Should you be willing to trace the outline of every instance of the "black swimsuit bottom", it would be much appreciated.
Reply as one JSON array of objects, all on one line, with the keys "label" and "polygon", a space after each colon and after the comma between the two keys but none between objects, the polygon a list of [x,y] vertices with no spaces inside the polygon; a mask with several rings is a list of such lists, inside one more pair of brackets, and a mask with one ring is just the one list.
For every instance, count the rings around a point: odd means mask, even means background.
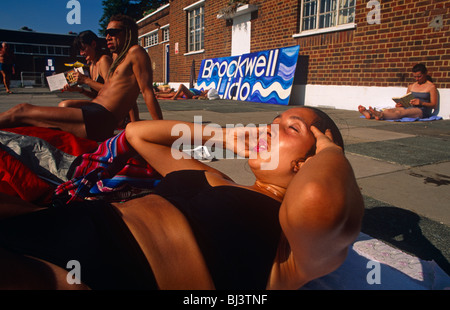
[{"label": "black swimsuit bottom", "polygon": [[[280,202],[264,195],[247,189],[230,186],[210,186],[203,171],[184,170],[167,175],[156,188],[156,193],[166,198],[184,214],[189,222],[213,279],[216,289],[265,289],[277,250],[281,231],[278,218]],[[69,261],[76,260],[81,264],[81,281],[93,289],[101,290],[114,289],[157,289],[155,278],[145,256],[133,236],[115,208],[108,203],[100,201],[85,201],[80,203],[59,206],[7,219],[0,220],[0,247],[12,251],[48,261],[65,269]]]},{"label": "black swimsuit bottom", "polygon": [[[81,281],[92,289],[97,290],[142,290],[157,289],[157,285],[151,269],[145,256],[128,228],[114,207],[102,201],[90,202],[85,202],[51,208],[7,219],[0,221],[0,246],[13,252],[39,258],[52,263],[66,270],[69,260],[79,261]],[[73,267],[67,269],[71,271]]]},{"label": "black swimsuit bottom", "polygon": [[114,135],[114,130],[116,129],[118,122],[113,113],[108,110],[103,106],[96,103],[92,102],[88,104],[81,107],[83,118],[85,123],[85,127],[88,139],[90,139],[98,142],[102,142],[106,140]]}]

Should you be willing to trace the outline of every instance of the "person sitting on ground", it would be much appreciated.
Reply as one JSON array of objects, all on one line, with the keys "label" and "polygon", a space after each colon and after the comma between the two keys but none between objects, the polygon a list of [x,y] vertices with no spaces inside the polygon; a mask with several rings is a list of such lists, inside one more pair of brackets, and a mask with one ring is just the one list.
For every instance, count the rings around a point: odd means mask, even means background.
[{"label": "person sitting on ground", "polygon": [[179,98],[194,99],[206,99],[207,97],[208,90],[202,91],[198,90],[194,88],[189,88],[189,89],[183,84],[181,84],[176,92],[172,91],[168,93],[164,92],[160,92],[156,93],[156,97],[162,99],[170,99],[175,100]]},{"label": "person sitting on ground", "polygon": [[411,107],[404,108],[401,103],[397,103],[395,108],[386,109],[382,111],[377,111],[371,107],[368,109],[361,105],[358,108],[359,112],[364,115],[368,119],[374,118],[377,120],[394,120],[404,118],[428,118],[432,115],[433,109],[437,108],[437,102],[438,98],[436,86],[430,79],[426,66],[422,64],[417,64],[412,68],[413,76],[416,81],[415,83],[409,85],[407,89],[407,93],[411,93],[415,98],[410,101]]},{"label": "person sitting on ground", "polygon": [[[359,234],[364,207],[362,196],[350,164],[344,154],[342,137],[336,125],[324,112],[313,108],[300,107],[288,110],[277,116],[269,126],[250,127],[251,135],[259,134],[254,144],[249,143],[248,129],[243,127],[221,128],[213,133],[201,124],[164,120],[153,120],[130,123],[124,132],[116,136],[121,154],[137,152],[162,176],[162,180],[154,189],[154,193],[120,203],[109,203],[104,200],[90,201],[84,200],[38,210],[36,206],[10,197],[2,198],[0,205],[0,264],[0,288],[29,289],[242,289],[297,289],[311,280],[332,272],[342,264],[349,248]],[[179,138],[198,139],[200,134],[203,143],[215,142],[249,159],[248,164],[257,179],[253,186],[237,185],[225,174],[193,158],[172,146]],[[80,284],[72,285],[67,282],[67,263],[74,260],[79,261],[82,270]],[[277,163],[268,170],[266,163]]]},{"label": "person sitting on ground", "polygon": [[[79,92],[84,95],[92,99],[96,97],[106,81],[109,69],[113,61],[110,55],[107,54],[104,49],[102,43],[96,34],[89,30],[87,30],[80,33],[74,40],[73,46],[80,51],[80,55],[85,57],[86,60],[89,65],[90,76],[86,76],[78,71],[74,73],[74,77],[78,85],[85,85],[89,86],[90,90],[86,90],[85,88],[78,86],[70,86],[67,84],[64,86],[63,91]],[[84,105],[93,103],[89,100],[64,100],[57,106],[64,107],[80,107]],[[129,116],[130,121],[139,121],[139,111],[136,103],[130,111]]]},{"label": "person sitting on ground", "polygon": [[30,125],[44,127],[57,128],[71,133],[79,137],[99,141],[104,141],[112,136],[120,121],[123,120],[136,103],[137,98],[141,92],[152,119],[162,119],[162,113],[158,102],[154,94],[152,85],[153,81],[151,61],[144,49],[137,44],[138,35],[136,22],[130,17],[123,15],[116,15],[111,18],[106,31],[107,46],[113,54],[113,62],[108,72],[106,81],[96,97],[91,100],[91,104],[84,105],[79,108],[67,107],[50,107],[36,106],[24,103],[14,107],[7,111],[0,114],[0,128],[5,128]]},{"label": "person sitting on ground", "polygon": [[[96,34],[89,30],[87,30],[80,33],[75,39],[73,43],[73,46],[80,51],[80,55],[85,57],[86,61],[89,65],[89,77],[77,71],[74,74],[74,78],[78,85],[86,85],[90,87],[90,90],[85,90],[84,88],[77,86],[70,87],[67,83],[62,91],[68,91],[79,92],[92,99],[96,97],[106,81],[109,69],[113,61],[111,57],[103,50],[101,41]],[[89,104],[91,100],[67,100],[61,102],[58,106],[65,107],[78,107],[84,104]]]}]

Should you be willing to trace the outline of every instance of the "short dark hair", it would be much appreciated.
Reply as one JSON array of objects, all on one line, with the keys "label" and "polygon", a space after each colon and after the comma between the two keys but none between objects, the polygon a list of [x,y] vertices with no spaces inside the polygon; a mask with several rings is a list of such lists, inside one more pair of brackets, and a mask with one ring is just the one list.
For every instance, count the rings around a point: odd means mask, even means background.
[{"label": "short dark hair", "polygon": [[87,31],[80,32],[74,40],[73,45],[75,49],[81,50],[82,48],[82,44],[85,44],[92,45],[92,42],[96,41],[96,56],[98,59],[101,55],[108,54],[106,50],[105,49],[104,42],[101,41],[95,33],[90,30],[85,30]]},{"label": "short dark hair", "polygon": [[418,64],[417,64],[412,68],[412,72],[417,73],[415,72],[420,72],[424,74],[426,74],[428,71],[425,65],[421,63]]},{"label": "short dark hair", "polygon": [[331,118],[330,116],[321,110],[317,108],[313,107],[304,107],[313,110],[319,118],[319,120],[312,124],[313,126],[317,127],[320,131],[324,133],[328,129],[330,130],[333,137],[333,142],[337,145],[344,149],[344,143],[343,138],[339,129],[336,124]]},{"label": "short dark hair", "polygon": [[[343,138],[339,129],[336,124],[331,118],[328,114],[317,108],[308,106],[304,106],[300,108],[310,109],[319,117],[315,122],[310,125],[315,127],[325,134],[325,133],[328,128],[331,132],[333,138],[333,142],[344,150],[344,143]],[[316,146],[315,143],[303,158],[299,158],[298,160],[303,162],[308,158],[316,154]]]},{"label": "short dark hair", "polygon": [[415,73],[419,72],[425,75],[428,81],[433,82],[433,80],[430,75],[427,74],[428,71],[425,65],[420,63],[418,64],[417,64],[412,68],[412,72]]}]

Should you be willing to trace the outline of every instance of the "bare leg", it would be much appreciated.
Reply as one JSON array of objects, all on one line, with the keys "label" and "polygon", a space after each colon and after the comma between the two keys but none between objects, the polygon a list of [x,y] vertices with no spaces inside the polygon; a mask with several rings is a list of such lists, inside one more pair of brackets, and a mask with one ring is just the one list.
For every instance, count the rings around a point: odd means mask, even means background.
[{"label": "bare leg", "polygon": [[9,83],[6,73],[4,71],[0,71],[2,75],[3,82],[5,86],[5,89],[7,93],[11,93],[10,89],[9,88]]},{"label": "bare leg", "polygon": [[155,94],[156,98],[165,99],[163,98],[168,99],[172,99],[174,95],[174,92],[171,92],[167,93],[157,93]]},{"label": "bare leg", "polygon": [[194,95],[184,84],[180,84],[179,88],[177,92],[174,96],[174,99],[176,99],[180,96],[184,94],[185,95],[187,99],[192,99],[193,95]]},{"label": "bare leg", "polygon": [[10,79],[11,79],[9,74],[6,73],[5,76],[5,84],[7,88],[7,92],[11,94],[12,94],[12,91],[10,89]]},{"label": "bare leg", "polygon": [[384,119],[384,112],[382,111],[376,111],[374,108],[370,107],[369,106],[369,110],[372,115],[373,115],[376,120],[380,120]]},{"label": "bare leg", "polygon": [[422,117],[423,113],[422,112],[419,108],[413,108],[409,109],[401,108],[397,108],[387,109],[381,112],[380,111],[376,111],[371,107],[369,107],[370,111],[375,117],[378,120],[384,119],[387,120],[391,120],[400,119],[406,117],[416,118],[417,117]]},{"label": "bare leg", "polygon": [[89,100],[63,100],[65,101],[61,101],[58,105],[58,107],[68,107],[79,108],[82,106],[87,105],[93,103]]},{"label": "bare leg", "polygon": [[365,116],[366,119],[371,119],[372,117],[372,116],[369,110],[367,110],[364,106],[360,105],[359,107],[358,105],[358,110],[361,114]]},{"label": "bare leg", "polygon": [[79,137],[83,138],[87,137],[82,113],[81,109],[75,108],[47,107],[36,106],[25,103],[16,106],[7,111],[0,114],[0,128],[8,128],[20,126],[36,126],[50,128],[57,128],[71,133]]}]

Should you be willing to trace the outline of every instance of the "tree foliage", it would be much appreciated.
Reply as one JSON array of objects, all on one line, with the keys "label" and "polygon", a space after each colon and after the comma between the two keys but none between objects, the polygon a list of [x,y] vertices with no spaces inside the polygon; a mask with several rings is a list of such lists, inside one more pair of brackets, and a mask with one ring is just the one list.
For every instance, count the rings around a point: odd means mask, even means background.
[{"label": "tree foliage", "polygon": [[99,22],[100,27],[99,32],[103,36],[109,22],[110,17],[116,14],[125,14],[130,16],[136,20],[136,21],[142,18],[152,10],[156,10],[158,8],[162,5],[168,3],[168,0],[102,0],[103,14]]}]

